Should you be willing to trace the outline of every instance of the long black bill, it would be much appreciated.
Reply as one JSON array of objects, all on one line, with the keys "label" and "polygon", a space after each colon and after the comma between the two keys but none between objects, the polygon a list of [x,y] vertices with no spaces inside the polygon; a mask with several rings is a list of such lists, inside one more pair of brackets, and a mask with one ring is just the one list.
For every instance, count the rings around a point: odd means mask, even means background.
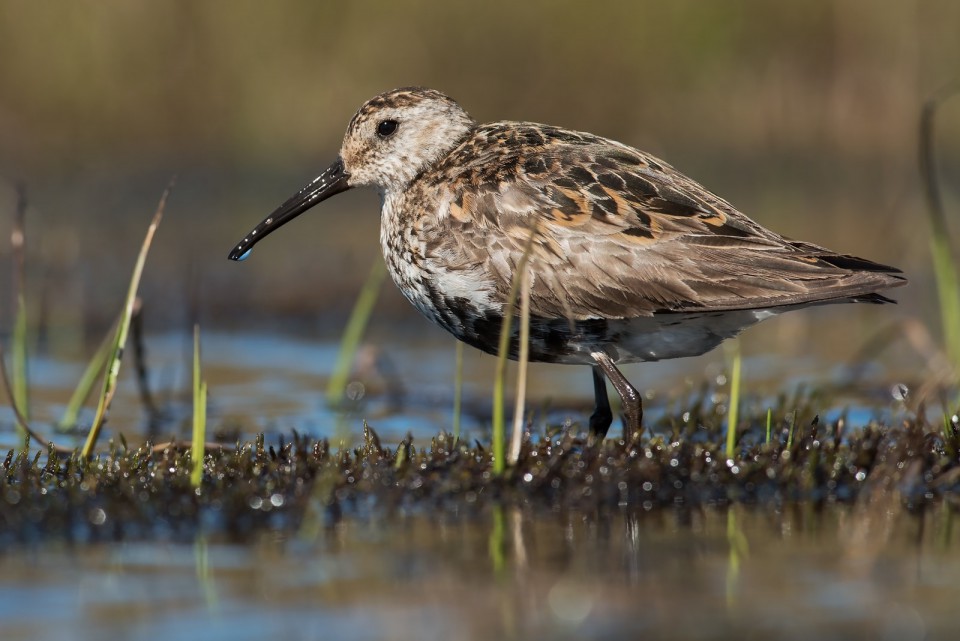
[{"label": "long black bill", "polygon": [[345,172],[342,159],[338,157],[335,162],[315,179],[280,206],[241,240],[229,254],[229,260],[244,260],[254,245],[270,233],[327,198],[351,188],[348,183],[349,174]]}]

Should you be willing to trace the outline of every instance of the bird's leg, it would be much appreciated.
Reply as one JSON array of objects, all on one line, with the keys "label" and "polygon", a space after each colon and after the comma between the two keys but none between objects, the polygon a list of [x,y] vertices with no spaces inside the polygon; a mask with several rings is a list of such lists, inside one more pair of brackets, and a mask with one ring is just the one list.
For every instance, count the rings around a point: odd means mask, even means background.
[{"label": "bird's leg", "polygon": [[591,353],[598,366],[610,381],[621,398],[624,417],[624,437],[628,442],[640,434],[642,417],[643,416],[641,395],[618,369],[609,355],[604,352],[599,351]]},{"label": "bird's leg", "polygon": [[599,366],[592,366],[595,397],[595,408],[589,419],[589,425],[590,439],[602,441],[608,430],[612,422],[613,417],[607,394],[607,391],[603,373]]}]

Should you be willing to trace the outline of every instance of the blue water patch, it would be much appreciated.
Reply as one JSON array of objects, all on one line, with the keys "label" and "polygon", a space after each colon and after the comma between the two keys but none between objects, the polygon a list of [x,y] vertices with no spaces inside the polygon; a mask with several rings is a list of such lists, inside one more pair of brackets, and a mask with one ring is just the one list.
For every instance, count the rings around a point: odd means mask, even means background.
[{"label": "blue water patch", "polygon": [[[203,375],[209,386],[209,425],[246,439],[262,431],[274,436],[295,431],[316,438],[359,437],[365,421],[380,433],[386,444],[395,444],[410,432],[421,445],[442,430],[453,430],[455,362],[453,340],[401,340],[365,344],[356,358],[342,406],[333,409],[326,401],[326,390],[340,347],[335,342],[273,333],[208,332],[201,336]],[[624,366],[625,373],[645,395],[647,423],[652,426],[664,415],[681,414],[707,391],[707,404],[723,403],[729,387],[722,351],[702,357]],[[192,338],[186,332],[151,335],[145,342],[150,390],[166,421],[152,424],[155,437],[186,436],[191,418]],[[531,364],[529,372],[527,415],[533,417],[533,431],[542,431],[548,425],[564,425],[583,430],[593,403],[589,367]],[[817,371],[839,376],[843,373],[811,358],[786,364],[771,356],[744,359],[744,402],[740,415],[777,406],[779,400],[752,392],[779,380],[779,390],[792,397],[798,388],[831,387]],[[59,359],[47,356],[31,360],[32,421],[43,435],[69,446],[73,441],[53,429],[86,363],[78,359]],[[489,439],[494,358],[469,349],[465,353],[462,424],[464,438]],[[821,422],[832,422],[843,416],[851,427],[865,424],[882,412],[900,412],[906,405],[890,396],[890,381],[872,385],[862,379],[846,382],[852,391],[838,399],[835,394],[821,411]],[[129,348],[104,437],[122,432],[131,444],[140,441],[151,427],[150,416],[145,412]],[[10,427],[6,441],[15,442],[12,411],[0,406],[0,423]],[[513,415],[512,382],[508,384],[507,418]],[[92,410],[81,413],[81,431],[89,426]],[[871,380],[883,379],[880,367],[870,366]],[[773,417],[778,426],[785,418]],[[619,431],[619,420],[610,433]]]}]

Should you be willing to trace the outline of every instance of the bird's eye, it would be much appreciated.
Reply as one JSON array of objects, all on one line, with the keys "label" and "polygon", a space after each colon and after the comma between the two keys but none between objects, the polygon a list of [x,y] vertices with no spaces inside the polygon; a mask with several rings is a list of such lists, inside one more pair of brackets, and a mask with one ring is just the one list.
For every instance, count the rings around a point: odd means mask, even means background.
[{"label": "bird's eye", "polygon": [[387,119],[380,122],[377,127],[377,134],[382,138],[387,138],[394,134],[398,128],[399,124],[396,120],[391,120]]}]

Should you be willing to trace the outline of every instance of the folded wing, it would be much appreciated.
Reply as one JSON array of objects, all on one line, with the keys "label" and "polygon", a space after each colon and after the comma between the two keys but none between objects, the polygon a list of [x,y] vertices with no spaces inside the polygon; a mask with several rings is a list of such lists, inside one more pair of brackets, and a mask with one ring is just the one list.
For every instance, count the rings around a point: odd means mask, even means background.
[{"label": "folded wing", "polygon": [[[875,292],[906,283],[899,270],[864,259],[836,253],[812,244],[792,241],[763,228],[717,196],[663,162],[638,150],[598,137],[540,126],[511,123],[498,132],[496,124],[487,126],[483,145],[467,143],[451,166],[441,213],[455,230],[430,251],[436,258],[460,261],[489,271],[503,301],[522,256],[529,247],[532,272],[531,311],[536,317],[633,318],[659,313],[769,308],[841,300],[887,301]],[[529,144],[517,145],[509,136],[528,136]]]}]

